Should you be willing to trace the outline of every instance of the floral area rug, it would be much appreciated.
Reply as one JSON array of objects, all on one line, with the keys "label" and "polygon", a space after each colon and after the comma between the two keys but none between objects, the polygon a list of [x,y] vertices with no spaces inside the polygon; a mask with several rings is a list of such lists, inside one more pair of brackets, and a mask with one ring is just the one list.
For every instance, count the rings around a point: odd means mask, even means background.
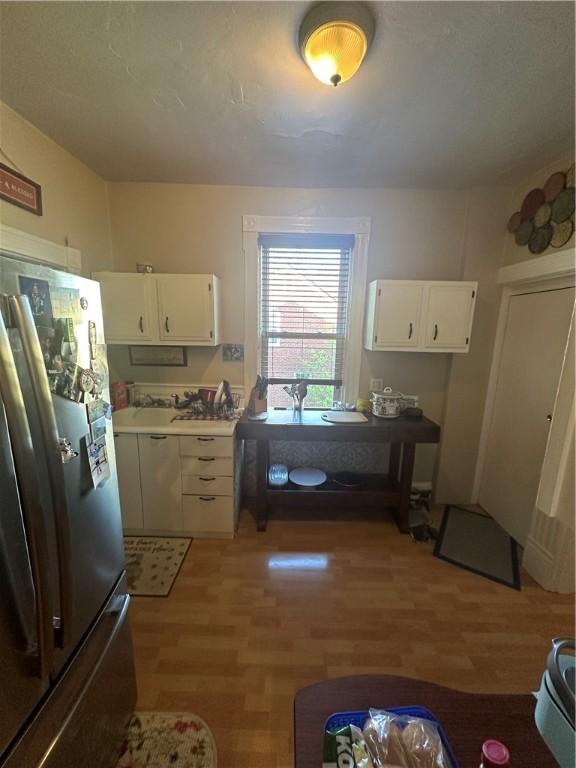
[{"label": "floral area rug", "polygon": [[168,596],[191,543],[191,538],[161,537],[145,536],[141,537],[125,536],[124,545],[129,594],[136,596]]},{"label": "floral area rug", "polygon": [[210,730],[204,721],[195,715],[153,712],[141,712],[134,715],[128,727],[126,739],[116,768],[216,768],[217,763],[215,742]]}]

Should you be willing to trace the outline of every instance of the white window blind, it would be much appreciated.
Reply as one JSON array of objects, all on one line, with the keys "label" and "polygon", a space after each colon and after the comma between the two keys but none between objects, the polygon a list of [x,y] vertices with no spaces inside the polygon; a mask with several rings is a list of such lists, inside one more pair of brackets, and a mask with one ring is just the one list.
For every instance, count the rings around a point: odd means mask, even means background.
[{"label": "white window blind", "polygon": [[259,236],[260,256],[260,372],[270,380],[269,398],[271,405],[286,405],[288,401],[281,387],[304,377],[310,383],[307,406],[329,407],[334,399],[338,399],[342,385],[349,307],[351,256],[354,244],[354,235],[267,235],[263,234]]}]

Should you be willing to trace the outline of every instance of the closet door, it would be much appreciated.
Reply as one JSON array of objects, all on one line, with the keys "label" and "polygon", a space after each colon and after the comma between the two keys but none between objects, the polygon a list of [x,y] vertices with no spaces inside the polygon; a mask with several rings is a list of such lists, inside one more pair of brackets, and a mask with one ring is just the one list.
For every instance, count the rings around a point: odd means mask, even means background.
[{"label": "closet door", "polygon": [[572,288],[511,296],[485,462],[479,498],[479,502],[520,545],[525,545],[530,526],[556,393],[568,336],[575,295]]}]

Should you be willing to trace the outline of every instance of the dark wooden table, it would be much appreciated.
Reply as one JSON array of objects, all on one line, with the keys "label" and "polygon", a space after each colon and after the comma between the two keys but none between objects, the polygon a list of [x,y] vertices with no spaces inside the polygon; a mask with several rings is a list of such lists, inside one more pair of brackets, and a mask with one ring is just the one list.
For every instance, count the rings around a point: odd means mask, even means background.
[{"label": "dark wooden table", "polygon": [[[266,529],[269,505],[331,507],[356,505],[390,507],[394,512],[399,529],[405,533],[409,531],[409,510],[416,443],[438,443],[440,438],[440,426],[428,419],[411,420],[401,416],[395,419],[380,419],[370,415],[367,422],[355,424],[335,424],[324,421],[321,417],[322,411],[307,410],[299,415],[287,410],[270,410],[266,421],[250,421],[245,413],[237,423],[236,434],[240,439],[255,440],[257,447],[257,487],[256,518],[259,532]],[[390,443],[390,454],[387,474],[364,476],[359,490],[342,489],[329,482],[319,488],[307,492],[290,484],[284,489],[268,488],[269,446],[270,441],[320,441],[379,443]]]},{"label": "dark wooden table", "polygon": [[510,695],[465,693],[422,681],[390,676],[358,676],[327,680],[302,689],[296,694],[294,706],[294,734],[295,768],[317,768],[322,765],[322,751],[325,720],[334,712],[417,705],[427,707],[440,721],[461,768],[479,768],[480,752],[483,741],[490,738],[502,741],[510,749],[512,765],[527,768],[553,768],[557,763],[538,732],[534,722],[535,698],[531,695]]}]

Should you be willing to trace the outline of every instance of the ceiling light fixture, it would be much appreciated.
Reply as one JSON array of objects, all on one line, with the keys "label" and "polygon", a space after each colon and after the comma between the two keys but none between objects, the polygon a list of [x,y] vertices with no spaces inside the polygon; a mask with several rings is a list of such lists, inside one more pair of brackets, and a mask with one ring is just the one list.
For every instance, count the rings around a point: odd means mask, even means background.
[{"label": "ceiling light fixture", "polygon": [[374,19],[369,9],[361,3],[353,2],[324,2],[312,8],[304,18],[300,26],[299,39],[301,54],[317,79],[326,84],[336,86],[350,79],[357,71],[365,56],[374,34]]}]

